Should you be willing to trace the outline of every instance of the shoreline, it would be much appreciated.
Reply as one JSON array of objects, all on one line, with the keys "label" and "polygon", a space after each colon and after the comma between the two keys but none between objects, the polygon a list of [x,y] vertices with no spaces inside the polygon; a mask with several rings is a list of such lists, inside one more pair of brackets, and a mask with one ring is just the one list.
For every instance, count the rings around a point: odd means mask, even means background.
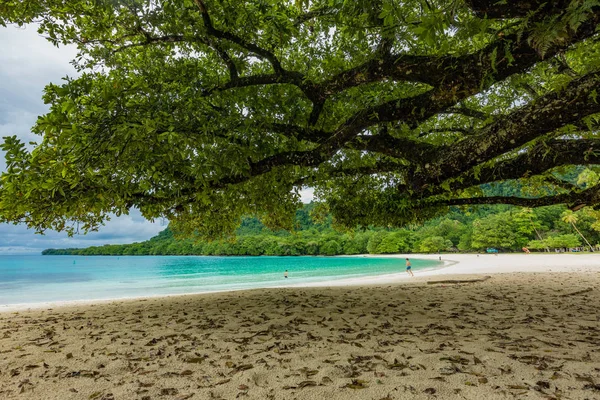
[{"label": "shoreline", "polygon": [[491,254],[470,254],[368,254],[335,256],[341,258],[386,258],[403,259],[407,258],[437,261],[441,256],[444,266],[413,270],[415,277],[408,276],[404,269],[404,263],[399,267],[401,271],[392,274],[372,275],[337,279],[318,282],[295,283],[284,285],[250,288],[170,294],[163,294],[114,298],[92,299],[27,303],[0,305],[0,314],[49,309],[110,304],[116,302],[133,302],[142,300],[184,298],[190,296],[207,296],[205,295],[276,289],[288,289],[337,287],[356,286],[401,285],[413,283],[422,284],[441,276],[448,278],[467,275],[478,276],[483,274],[488,275],[515,273],[542,273],[546,272],[569,273],[591,273],[600,271],[600,254],[590,253],[579,254],[561,253],[538,253],[526,254],[512,253],[495,255]]},{"label": "shoreline", "polygon": [[[595,399],[600,392],[600,318],[596,310],[600,300],[600,271],[594,258],[507,258],[476,263],[492,278],[469,283],[450,283],[427,284],[428,280],[458,276],[464,281],[474,267],[469,259],[416,277],[378,285],[273,288],[119,301],[0,314],[0,393],[3,399],[53,400],[178,399],[318,400],[344,400],[519,399]],[[533,272],[522,272],[526,263]],[[488,273],[492,265],[498,272]]]}]

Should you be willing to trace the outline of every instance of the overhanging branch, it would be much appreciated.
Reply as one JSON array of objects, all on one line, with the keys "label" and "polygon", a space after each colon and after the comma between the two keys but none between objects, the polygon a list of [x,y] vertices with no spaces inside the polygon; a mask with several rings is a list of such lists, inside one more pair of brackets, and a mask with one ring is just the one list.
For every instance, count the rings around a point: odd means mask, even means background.
[{"label": "overhanging branch", "polygon": [[466,0],[467,5],[471,8],[476,15],[480,17],[485,17],[493,19],[509,19],[526,17],[533,13],[554,13],[565,8],[570,4],[570,0],[563,0],[553,1],[541,0],[509,1],[511,2],[492,0]]},{"label": "overhanging branch", "polygon": [[[568,140],[556,139],[541,143],[530,149],[525,150],[512,159],[501,161],[469,171],[452,181],[447,188],[453,191],[492,182],[526,178],[542,174],[556,167],[567,165],[600,165],[600,139],[575,139]],[[435,193],[442,193],[444,189],[438,186]]]},{"label": "overhanging branch", "polygon": [[579,209],[588,205],[598,204],[600,201],[600,185],[597,185],[579,192],[574,192],[534,198],[511,197],[505,196],[476,197],[464,198],[456,198],[427,202],[423,205],[434,207],[441,206],[475,205],[494,204],[506,204],[532,208],[560,204],[565,204],[571,209]]},{"label": "overhanging branch", "polygon": [[367,151],[401,159],[405,159],[419,164],[433,156],[438,152],[443,151],[441,147],[405,138],[396,138],[386,133],[380,133],[376,135],[369,135],[359,136],[348,143],[346,147],[356,150]]},{"label": "overhanging branch", "polygon": [[214,27],[206,6],[203,0],[194,0],[198,7],[202,16],[205,27],[208,34],[218,39],[222,39],[227,40],[255,54],[260,58],[268,60],[271,64],[276,74],[281,74],[284,72],[280,62],[274,53],[258,46],[232,33],[220,30]]},{"label": "overhanging branch", "polygon": [[442,114],[458,114],[474,118],[481,120],[486,120],[489,116],[483,112],[473,109],[462,106],[453,107],[443,111]]},{"label": "overhanging branch", "polygon": [[481,129],[478,134],[469,137],[454,145],[437,160],[432,160],[429,168],[420,175],[421,182],[436,184],[457,176],[476,166],[517,148],[536,138],[557,130],[565,125],[579,121],[585,116],[600,112],[600,104],[590,101],[589,96],[600,87],[600,72],[594,72],[571,82],[564,90],[548,94]]}]

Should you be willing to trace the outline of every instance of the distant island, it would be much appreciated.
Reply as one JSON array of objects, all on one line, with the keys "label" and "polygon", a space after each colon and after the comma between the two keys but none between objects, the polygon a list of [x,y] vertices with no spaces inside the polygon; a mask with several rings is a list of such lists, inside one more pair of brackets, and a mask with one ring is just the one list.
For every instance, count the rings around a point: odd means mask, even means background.
[{"label": "distant island", "polygon": [[296,230],[292,232],[270,230],[255,217],[247,217],[243,219],[234,237],[229,240],[207,242],[194,239],[177,239],[168,227],[150,240],[130,244],[97,246],[85,248],[49,249],[43,251],[42,255],[179,255],[254,256],[267,255],[276,256],[372,254],[458,252],[481,252],[490,248],[505,252],[521,252],[523,247],[543,251],[558,249],[589,249],[588,243],[596,247],[600,241],[599,224],[594,211],[585,209],[573,214],[564,206],[558,205],[532,209],[500,205],[478,207],[471,209],[453,209],[442,217],[433,219],[421,225],[397,229],[370,227],[349,232],[341,232],[334,229],[331,215],[318,222],[312,216],[315,206],[311,202],[296,212]]}]

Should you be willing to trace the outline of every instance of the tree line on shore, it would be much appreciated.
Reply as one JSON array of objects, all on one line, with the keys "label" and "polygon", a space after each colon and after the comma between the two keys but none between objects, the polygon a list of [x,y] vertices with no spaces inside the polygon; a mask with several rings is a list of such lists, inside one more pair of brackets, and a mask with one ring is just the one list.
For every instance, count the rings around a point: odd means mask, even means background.
[{"label": "tree line on shore", "polygon": [[294,232],[270,230],[255,217],[244,217],[233,238],[208,242],[192,238],[180,239],[168,228],[149,240],[133,244],[107,245],[76,249],[47,249],[41,254],[50,255],[208,255],[223,256],[228,255],[251,256],[267,255],[278,256],[366,254],[457,252],[480,252],[492,247],[504,252],[521,252],[524,246],[533,251],[554,251],[558,249],[568,249],[597,247],[600,242],[600,231],[599,212],[587,207],[574,213],[561,204],[533,209],[501,205],[464,209],[453,209],[445,215],[428,221],[423,224],[397,228],[368,227],[347,231],[337,230],[330,214],[316,219],[317,207],[312,202],[296,212],[296,228]]}]

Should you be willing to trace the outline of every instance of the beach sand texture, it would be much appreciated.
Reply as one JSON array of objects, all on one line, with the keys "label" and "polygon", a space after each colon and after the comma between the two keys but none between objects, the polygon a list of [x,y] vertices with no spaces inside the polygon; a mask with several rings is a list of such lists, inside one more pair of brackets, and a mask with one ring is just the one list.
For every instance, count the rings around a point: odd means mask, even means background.
[{"label": "beach sand texture", "polygon": [[[573,255],[562,270],[579,272],[527,272],[494,274],[483,282],[460,284],[426,284],[427,280],[478,278],[482,275],[444,275],[444,270],[400,284],[354,287],[284,288],[137,300],[0,314],[0,398],[5,399],[362,399],[600,399],[600,268],[579,266],[584,259]],[[540,257],[522,258],[532,268]],[[460,263],[446,269],[460,274]]]}]

